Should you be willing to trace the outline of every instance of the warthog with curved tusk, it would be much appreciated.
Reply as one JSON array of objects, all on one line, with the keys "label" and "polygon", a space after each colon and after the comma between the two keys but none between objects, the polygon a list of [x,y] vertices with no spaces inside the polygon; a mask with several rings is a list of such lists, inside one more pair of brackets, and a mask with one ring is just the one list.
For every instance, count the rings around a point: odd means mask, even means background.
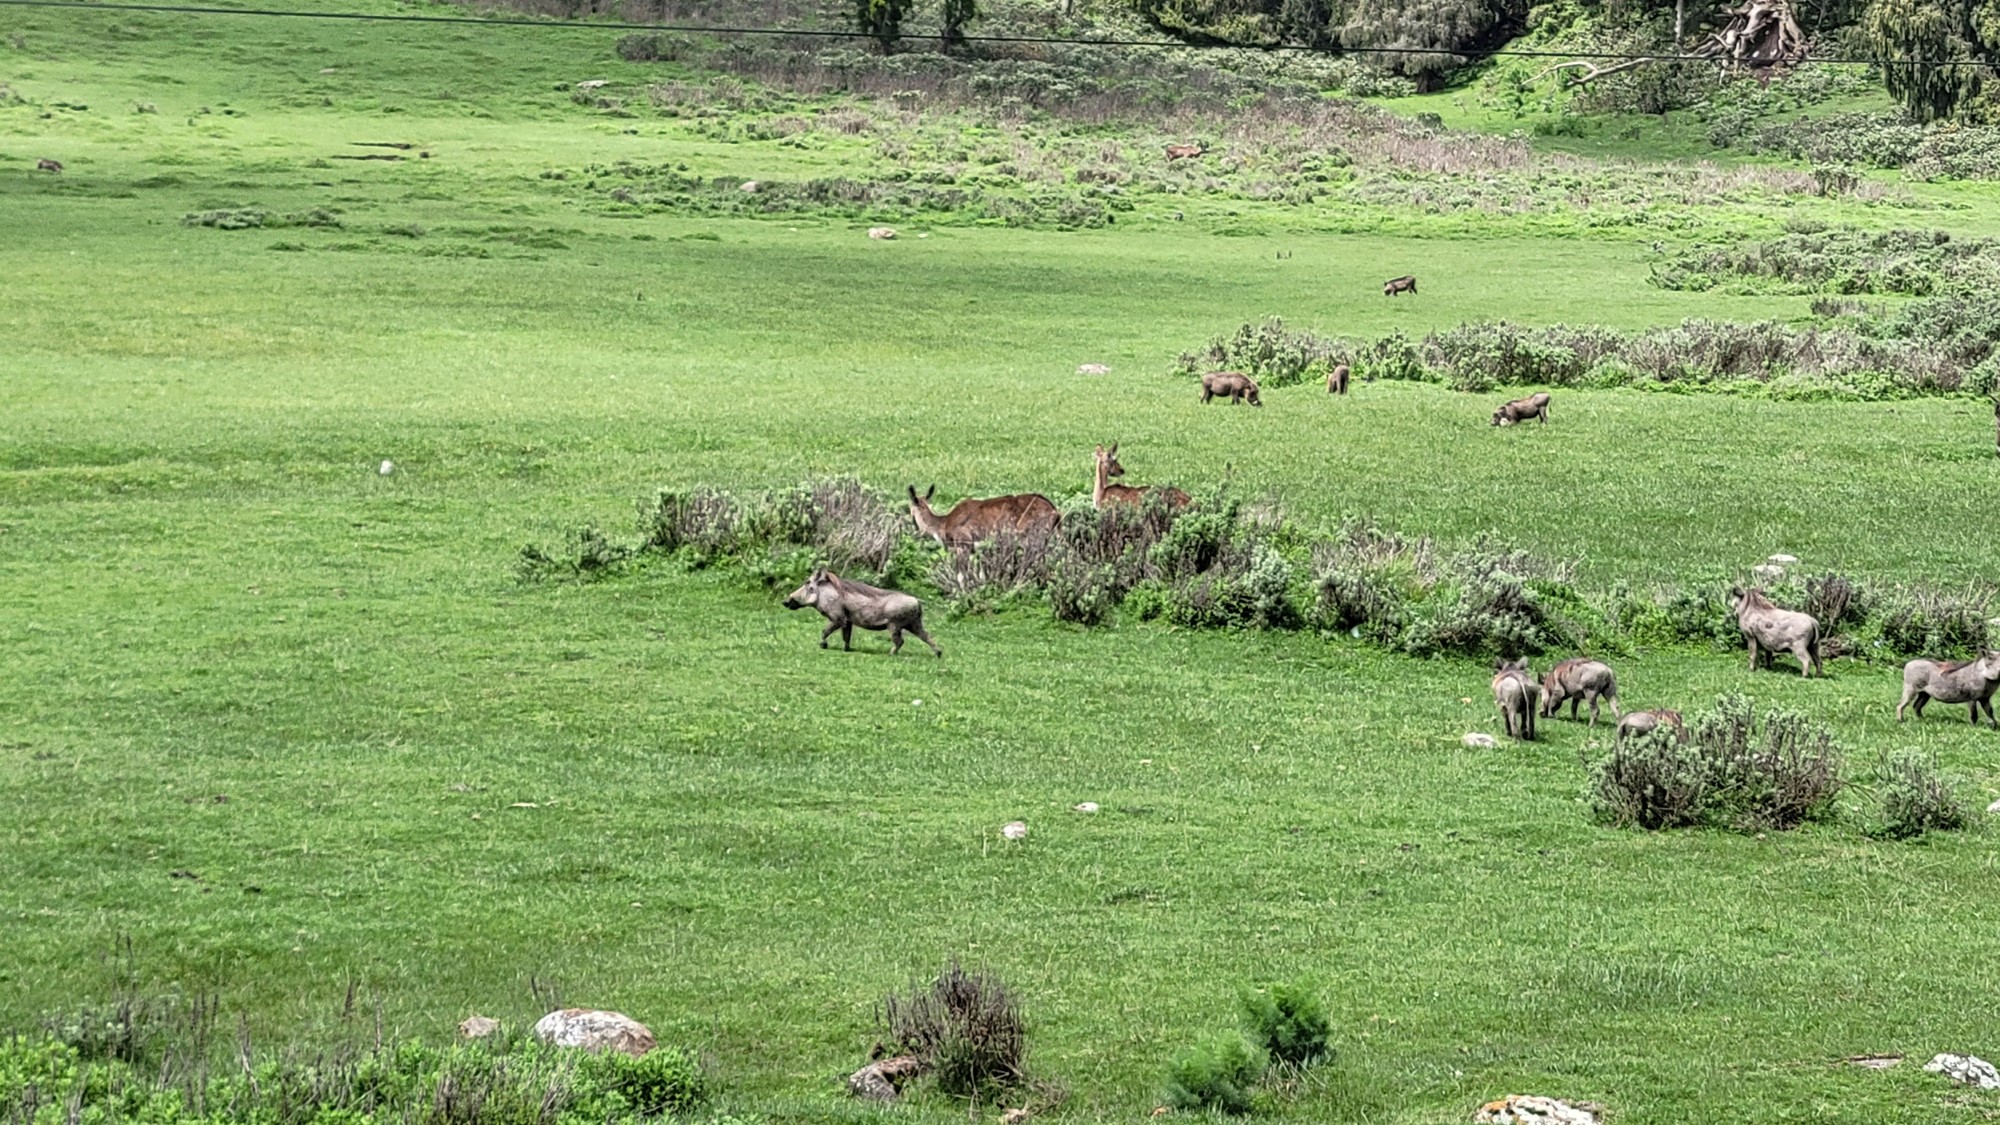
[{"label": "warthog with curved tusk", "polygon": [[1810,614],[1778,608],[1759,590],[1737,586],[1731,588],[1731,604],[1749,649],[1751,671],[1757,670],[1765,656],[1782,651],[1789,651],[1801,664],[1802,676],[1825,675],[1820,656],[1820,625]]},{"label": "warthog with curved tusk", "polygon": [[1336,395],[1347,395],[1351,372],[1348,364],[1342,363],[1332,367],[1328,374],[1327,381],[1327,389],[1329,394]]},{"label": "warthog with curved tusk", "polygon": [[1979,659],[1968,662],[1939,662],[1926,659],[1911,660],[1904,665],[1904,690],[1896,714],[1898,722],[1902,720],[1905,707],[1912,705],[1919,719],[1926,703],[1932,700],[1949,704],[1965,703],[1969,705],[1971,723],[1977,725],[1982,707],[1990,724],[2000,730],[2000,721],[1995,720],[1991,699],[2000,685],[2000,651],[1983,650]]},{"label": "warthog with curved tusk", "polygon": [[1508,402],[1495,411],[1490,422],[1495,426],[1506,426],[1538,417],[1544,425],[1548,420],[1550,396],[1547,392],[1539,392],[1533,395]]},{"label": "warthog with curved tusk", "polygon": [[1510,739],[1533,741],[1535,734],[1538,688],[1525,660],[1501,661],[1491,682],[1496,704],[1502,715],[1505,732]]},{"label": "warthog with curved tusk", "polygon": [[851,650],[852,628],[857,625],[871,631],[889,630],[893,654],[899,651],[906,631],[924,641],[940,658],[943,653],[922,625],[922,603],[915,597],[905,593],[880,589],[857,581],[842,579],[823,568],[813,572],[803,585],[786,597],[782,605],[794,611],[811,605],[827,618],[828,624],[822,635],[820,647],[828,648],[828,639],[837,628],[842,632],[844,649]]},{"label": "warthog with curved tusk", "polygon": [[1609,666],[1594,660],[1575,658],[1559,662],[1542,679],[1541,716],[1554,718],[1562,702],[1570,703],[1572,720],[1577,718],[1580,704],[1587,702],[1590,714],[1589,725],[1592,730],[1599,716],[1599,699],[1609,702],[1616,718],[1623,718],[1617,700],[1616,678]]},{"label": "warthog with curved tusk", "polygon": [[1407,275],[1384,282],[1384,296],[1392,296],[1406,292],[1413,295],[1417,294],[1417,280],[1414,275]]},{"label": "warthog with curved tusk", "polygon": [[1261,407],[1260,390],[1256,382],[1242,372],[1220,371],[1203,375],[1201,401],[1205,405],[1215,397],[1228,397],[1234,405],[1246,401],[1254,407]]},{"label": "warthog with curved tusk", "polygon": [[1620,746],[1630,737],[1643,736],[1662,726],[1670,727],[1675,733],[1677,742],[1686,742],[1687,734],[1681,712],[1673,709],[1654,709],[1632,712],[1623,716],[1618,725],[1614,739]]}]

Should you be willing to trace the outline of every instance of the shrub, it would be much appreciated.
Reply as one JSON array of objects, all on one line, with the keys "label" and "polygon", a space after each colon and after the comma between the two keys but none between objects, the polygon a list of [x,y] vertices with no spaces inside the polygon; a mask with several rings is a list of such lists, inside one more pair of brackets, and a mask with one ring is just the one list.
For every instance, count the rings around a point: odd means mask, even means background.
[{"label": "shrub", "polygon": [[1968,808],[1956,793],[1953,780],[1939,773],[1936,759],[1904,751],[1887,757],[1877,765],[1876,774],[1879,822],[1872,831],[1881,837],[1902,840],[1913,839],[1931,831],[1953,831],[1965,829],[1971,822]]},{"label": "shrub", "polygon": [[535,545],[523,546],[517,562],[517,577],[523,581],[536,581],[549,578],[570,577],[589,579],[604,576],[633,555],[631,548],[613,542],[593,523],[571,531],[557,554],[552,555]]},{"label": "shrub", "polygon": [[1047,593],[1052,611],[1057,620],[1095,627],[1110,619],[1120,599],[1116,567],[1105,563],[1093,564],[1073,554],[1065,554],[1057,559],[1049,572]]},{"label": "shrub", "polygon": [[882,1003],[881,1018],[888,1036],[902,1052],[915,1056],[934,1074],[940,1090],[956,1096],[978,1098],[993,1090],[1016,1084],[1025,1077],[1026,1028],[1017,1002],[998,978],[986,973],[968,972],[954,960],[930,984],[913,985],[908,995],[891,993]]},{"label": "shrub", "polygon": [[1987,646],[1990,592],[1974,588],[1961,591],[1931,587],[1903,587],[1885,596],[1879,614],[1879,641],[1893,654],[1901,658],[1973,656]]},{"label": "shrub", "polygon": [[1241,993],[1239,1000],[1247,1035],[1276,1062],[1294,1066],[1309,1065],[1331,1057],[1330,1025],[1317,998],[1304,983],[1275,984],[1265,991]]},{"label": "shrub", "polygon": [[662,1044],[638,1059],[614,1050],[585,1055],[580,1074],[602,1089],[618,1093],[633,1110],[646,1117],[682,1113],[706,1103],[709,1095],[707,1080],[693,1052]]},{"label": "shrub", "polygon": [[1589,796],[1596,817],[1615,826],[1657,830],[1702,824],[1708,812],[1710,773],[1698,750],[1679,741],[1674,732],[1663,727],[1619,742],[1593,767]]},{"label": "shrub", "polygon": [[1202,1109],[1244,1115],[1253,1109],[1253,1089],[1266,1070],[1267,1060],[1263,1054],[1240,1036],[1230,1036],[1203,1043],[1183,1052],[1170,1063],[1165,1093],[1167,1104],[1180,1109]]},{"label": "shrub", "polygon": [[1590,799],[1598,818],[1616,825],[1656,829],[1702,825],[1724,826],[1739,830],[1788,829],[1829,814],[1841,788],[1839,751],[1825,727],[1795,712],[1773,709],[1757,720],[1751,700],[1736,694],[1720,697],[1714,709],[1691,718],[1685,743],[1663,728],[1615,747],[1592,768]]}]

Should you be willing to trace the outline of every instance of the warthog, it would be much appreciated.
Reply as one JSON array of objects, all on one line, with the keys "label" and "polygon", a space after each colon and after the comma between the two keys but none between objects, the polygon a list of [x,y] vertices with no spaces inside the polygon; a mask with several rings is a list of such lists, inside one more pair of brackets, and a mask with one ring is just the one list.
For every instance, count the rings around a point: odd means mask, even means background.
[{"label": "warthog", "polygon": [[1392,296],[1406,292],[1413,295],[1417,294],[1417,280],[1412,274],[1386,281],[1383,289],[1385,296]]},{"label": "warthog", "polygon": [[1575,658],[1560,662],[1543,677],[1541,711],[1542,717],[1555,717],[1562,702],[1570,702],[1572,720],[1577,718],[1580,703],[1588,702],[1590,715],[1589,726],[1593,729],[1598,718],[1600,699],[1610,703],[1615,717],[1623,718],[1618,703],[1615,677],[1609,666],[1594,660]]},{"label": "warthog", "polygon": [[1621,746],[1628,738],[1645,735],[1664,725],[1671,728],[1679,742],[1686,742],[1687,735],[1681,711],[1669,709],[1654,709],[1629,713],[1623,716],[1616,729],[1615,740]]},{"label": "warthog", "polygon": [[1236,405],[1247,400],[1253,407],[1261,407],[1260,392],[1257,383],[1241,372],[1221,371],[1203,375],[1201,401],[1205,405],[1214,397],[1227,397]]},{"label": "warthog", "polygon": [[1109,479],[1125,475],[1125,471],[1117,459],[1117,442],[1108,449],[1100,445],[1095,448],[1095,473],[1093,491],[1093,506],[1100,510],[1112,504],[1143,505],[1151,492],[1160,491],[1173,508],[1184,507],[1190,503],[1190,497],[1182,490],[1169,486],[1143,486],[1139,487],[1111,484]]},{"label": "warthog", "polygon": [[1181,159],[1190,158],[1198,158],[1206,152],[1201,144],[1171,144],[1164,147],[1169,162]]},{"label": "warthog", "polygon": [[1533,741],[1535,736],[1538,688],[1525,660],[1501,661],[1491,682],[1495,701],[1502,715],[1505,732],[1510,739]]},{"label": "warthog", "polygon": [[922,625],[922,603],[915,597],[905,593],[880,589],[857,581],[842,579],[823,568],[813,572],[803,585],[786,597],[782,605],[794,611],[811,605],[827,618],[828,624],[822,635],[820,647],[828,648],[828,639],[837,628],[842,632],[844,649],[851,651],[852,630],[856,625],[871,631],[889,630],[893,653],[900,651],[905,631],[924,641],[941,658],[942,652]]},{"label": "warthog", "polygon": [[1538,417],[1544,425],[1548,420],[1550,395],[1544,391],[1506,403],[1494,412],[1490,423],[1495,426],[1504,426]]},{"label": "warthog", "polygon": [[1825,675],[1820,656],[1820,625],[1811,615],[1774,606],[1760,591],[1736,586],[1731,589],[1731,604],[1749,649],[1751,671],[1758,670],[1763,655],[1789,651],[1801,664],[1802,676]]},{"label": "warthog", "polygon": [[1348,391],[1350,376],[1350,370],[1349,365],[1342,363],[1336,365],[1329,371],[1327,379],[1327,389],[1329,394],[1338,395],[1345,395]]},{"label": "warthog", "polygon": [[1016,494],[987,499],[965,498],[941,517],[934,513],[928,502],[936,490],[934,484],[921,496],[909,485],[910,514],[916,529],[946,547],[964,547],[1007,532],[1024,539],[1051,536],[1057,528],[1059,513],[1051,501],[1038,494]]},{"label": "warthog", "polygon": [[1900,723],[1906,705],[1913,705],[1919,719],[1926,703],[1933,699],[1948,704],[1965,703],[1969,705],[1971,723],[1977,725],[1982,707],[1990,724],[2000,730],[2000,721],[1996,721],[1991,700],[2000,684],[2000,652],[1984,649],[1979,659],[1968,662],[1939,662],[1923,659],[1910,660],[1904,667],[1904,690],[1895,715]]},{"label": "warthog", "polygon": [[63,167],[62,163],[53,159],[43,158],[38,160],[37,169],[41,171],[45,171],[53,173],[59,173],[63,171]]}]

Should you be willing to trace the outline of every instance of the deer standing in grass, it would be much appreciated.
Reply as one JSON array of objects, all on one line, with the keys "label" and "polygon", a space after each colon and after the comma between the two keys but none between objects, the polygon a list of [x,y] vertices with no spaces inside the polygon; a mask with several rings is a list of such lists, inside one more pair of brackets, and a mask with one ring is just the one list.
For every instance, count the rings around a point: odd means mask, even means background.
[{"label": "deer standing in grass", "polygon": [[965,498],[941,517],[933,511],[929,503],[936,490],[933,484],[921,497],[911,485],[908,489],[910,515],[917,530],[948,548],[966,547],[1002,534],[1011,534],[1022,539],[1054,534],[1060,514],[1051,501],[1040,494],[1014,494],[987,499]]},{"label": "deer standing in grass", "polygon": [[1093,491],[1093,506],[1101,511],[1109,505],[1142,506],[1153,492],[1160,492],[1171,507],[1180,508],[1190,504],[1190,497],[1181,489],[1170,486],[1144,486],[1136,487],[1109,483],[1112,478],[1123,476],[1126,472],[1117,459],[1118,444],[1114,442],[1108,449],[1101,445],[1095,448],[1095,475]]}]

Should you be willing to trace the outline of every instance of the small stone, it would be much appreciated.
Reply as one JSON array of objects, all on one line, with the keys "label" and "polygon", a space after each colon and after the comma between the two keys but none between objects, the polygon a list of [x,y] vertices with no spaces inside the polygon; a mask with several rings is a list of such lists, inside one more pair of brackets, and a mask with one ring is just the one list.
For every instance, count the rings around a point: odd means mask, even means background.
[{"label": "small stone", "polygon": [[1797,557],[1786,553],[1778,553],[1768,556],[1767,562],[1781,566],[1788,566],[1796,563],[1799,561]]},{"label": "small stone", "polygon": [[1497,747],[1497,741],[1493,736],[1478,732],[1472,732],[1464,735],[1461,740],[1462,744],[1467,748],[1478,749],[1493,749]]},{"label": "small stone", "polygon": [[581,90],[594,90],[602,88],[608,84],[608,80],[603,80],[587,80],[576,83],[577,88]]},{"label": "small stone", "polygon": [[473,1014],[458,1026],[460,1037],[469,1040],[485,1038],[496,1033],[502,1024],[497,1019]]},{"label": "small stone", "polygon": [[2000,814],[2000,800],[1996,800],[1987,806],[1987,811],[1990,813]]},{"label": "small stone", "polygon": [[1753,568],[1752,572],[1760,581],[1774,581],[1783,577],[1785,572],[1784,567],[1770,564],[1761,564]]},{"label": "small stone", "polygon": [[394,472],[395,467],[392,461],[386,459],[381,462],[378,471],[379,475],[387,476]]},{"label": "small stone", "polygon": [[1111,369],[1108,365],[1097,363],[1087,363],[1079,365],[1077,373],[1083,375],[1107,375]]},{"label": "small stone", "polygon": [[756,194],[761,188],[761,182],[752,180],[743,182],[739,187],[740,192]]},{"label": "small stone", "polygon": [[1601,1125],[1601,1107],[1585,1103],[1573,1105],[1558,1099],[1529,1095],[1511,1095],[1503,1099],[1487,1103],[1476,1112],[1473,1120],[1482,1125]]},{"label": "small stone", "polygon": [[656,1042],[650,1030],[636,1020],[614,1011],[568,1008],[548,1013],[534,1025],[533,1032],[535,1040],[555,1046],[577,1048],[593,1052],[615,1050],[640,1058],[655,1048]]},{"label": "small stone", "polygon": [[1077,804],[1073,806],[1073,810],[1080,813],[1093,814],[1098,812],[1100,807],[1097,803],[1085,801]]},{"label": "small stone", "polygon": [[1973,1056],[1962,1056],[1940,1053],[1923,1066],[1925,1071],[1939,1073],[1961,1084],[1975,1086],[1980,1089],[2000,1089],[2000,1074],[1991,1063]]},{"label": "small stone", "polygon": [[1847,1057],[1844,1061],[1848,1064],[1870,1069],[1885,1069],[1896,1066],[1904,1059],[1902,1055],[1860,1055]]},{"label": "small stone", "polygon": [[878,240],[892,240],[897,237],[897,233],[893,228],[885,227],[873,227],[868,230],[868,238]]},{"label": "small stone", "polygon": [[1023,821],[1013,821],[1001,827],[1000,834],[1005,838],[1011,840],[1022,840],[1028,835],[1028,826]]},{"label": "small stone", "polygon": [[1003,1110],[999,1118],[1000,1125],[1022,1125],[1030,1119],[1031,1115],[1027,1108],[1009,1108]]}]

